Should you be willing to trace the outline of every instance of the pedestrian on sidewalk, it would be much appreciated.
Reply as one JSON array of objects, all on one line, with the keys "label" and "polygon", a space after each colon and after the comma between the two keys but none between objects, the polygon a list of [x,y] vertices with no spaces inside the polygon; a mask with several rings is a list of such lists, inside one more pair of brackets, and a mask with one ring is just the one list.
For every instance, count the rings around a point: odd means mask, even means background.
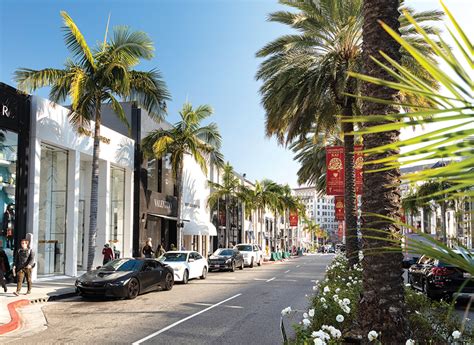
[{"label": "pedestrian on sidewalk", "polygon": [[16,251],[14,259],[13,274],[14,276],[17,275],[17,288],[13,295],[18,296],[21,290],[24,277],[26,277],[27,283],[27,290],[26,294],[30,294],[32,287],[32,281],[31,272],[35,265],[35,256],[33,250],[29,246],[29,241],[26,239],[22,239],[20,243],[20,248]]},{"label": "pedestrian on sidewalk", "polygon": [[164,248],[160,243],[157,248],[155,253],[155,257],[158,258],[165,254],[166,252]]},{"label": "pedestrian on sidewalk", "polygon": [[103,265],[107,264],[109,262],[114,259],[114,254],[109,244],[105,243],[104,246],[102,253],[103,255]]},{"label": "pedestrian on sidewalk", "polygon": [[10,267],[7,255],[3,249],[3,244],[1,240],[0,243],[0,282],[1,286],[6,294],[7,290],[5,275],[10,271]]},{"label": "pedestrian on sidewalk", "polygon": [[150,238],[148,238],[146,243],[142,250],[142,254],[143,254],[145,258],[152,258],[154,253],[155,253],[152,248],[152,239]]}]

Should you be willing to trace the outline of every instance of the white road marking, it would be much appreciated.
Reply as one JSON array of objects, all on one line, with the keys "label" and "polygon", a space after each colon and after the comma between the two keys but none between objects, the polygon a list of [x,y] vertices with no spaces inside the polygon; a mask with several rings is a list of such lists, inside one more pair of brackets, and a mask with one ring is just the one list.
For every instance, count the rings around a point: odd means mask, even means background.
[{"label": "white road marking", "polygon": [[272,281],[276,279],[276,277],[272,277],[274,278],[271,278],[265,281],[268,282]]},{"label": "white road marking", "polygon": [[288,279],[277,279],[274,281],[280,281],[291,282],[295,282],[298,280]]},{"label": "white road marking", "polygon": [[287,273],[291,271],[289,270],[288,270],[283,273]]},{"label": "white road marking", "polygon": [[[243,309],[243,307],[241,306],[225,305],[222,307],[237,309]],[[191,303],[195,305],[206,306],[212,306],[212,304],[208,303]]]},{"label": "white road marking", "polygon": [[266,281],[266,279],[256,278],[254,278],[254,280],[259,281]]},{"label": "white road marking", "polygon": [[238,297],[242,295],[243,294],[239,293],[227,299],[210,306],[196,313],[189,316],[170,325],[156,332],[151,334],[146,337],[139,340],[131,344],[133,345],[137,345],[142,343],[176,326],[201,314],[206,312],[220,305]]},{"label": "white road marking", "polygon": [[298,268],[302,265],[297,265],[296,268]]}]

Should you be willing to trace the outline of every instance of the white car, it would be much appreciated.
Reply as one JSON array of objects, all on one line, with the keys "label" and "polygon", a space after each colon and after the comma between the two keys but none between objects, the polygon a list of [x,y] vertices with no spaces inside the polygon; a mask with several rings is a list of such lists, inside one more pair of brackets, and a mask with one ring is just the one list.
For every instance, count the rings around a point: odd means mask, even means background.
[{"label": "white car", "polygon": [[207,275],[208,269],[208,264],[206,259],[201,256],[198,252],[192,251],[169,251],[162,255],[158,260],[174,269],[174,280],[182,282],[187,285],[189,279],[198,278],[205,279]]},{"label": "white car", "polygon": [[234,249],[236,249],[243,254],[244,260],[244,264],[252,268],[256,263],[259,266],[261,266],[263,262],[263,253],[259,246],[255,244],[239,244],[234,247]]}]

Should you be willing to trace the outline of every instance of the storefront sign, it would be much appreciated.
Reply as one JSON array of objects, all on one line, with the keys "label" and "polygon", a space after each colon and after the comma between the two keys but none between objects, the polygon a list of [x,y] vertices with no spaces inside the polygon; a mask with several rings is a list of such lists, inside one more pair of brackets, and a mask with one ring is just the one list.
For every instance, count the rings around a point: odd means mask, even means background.
[{"label": "storefront sign", "polygon": [[345,218],[344,211],[345,213],[344,206],[344,196],[335,196],[335,219],[339,221],[341,221],[345,219]]},{"label": "storefront sign", "polygon": [[295,212],[296,213],[290,212],[289,218],[290,226],[298,226],[298,214]]},{"label": "storefront sign", "polygon": [[[78,129],[78,133],[89,137],[94,138],[94,133],[90,130],[84,127],[79,127]],[[99,140],[104,143],[106,144],[110,144],[111,140],[109,138],[101,136],[99,136]]]},{"label": "storefront sign", "polygon": [[363,153],[360,151],[364,150],[362,145],[355,145],[354,148],[354,159],[355,181],[355,187],[356,195],[362,195],[363,185]]},{"label": "storefront sign", "polygon": [[344,148],[341,146],[326,146],[326,195],[344,195]]},{"label": "storefront sign", "polygon": [[148,213],[159,215],[172,216],[174,217],[177,216],[177,202],[176,197],[163,194],[163,193],[148,191],[148,205],[147,203]]}]

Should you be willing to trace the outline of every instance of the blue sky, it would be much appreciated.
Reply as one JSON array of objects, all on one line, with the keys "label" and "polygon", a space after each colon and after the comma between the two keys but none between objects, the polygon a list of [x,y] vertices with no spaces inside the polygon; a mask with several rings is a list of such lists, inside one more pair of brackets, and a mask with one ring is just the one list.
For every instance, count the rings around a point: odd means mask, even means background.
[{"label": "blue sky", "polygon": [[[173,98],[169,105],[168,121],[173,122],[177,119],[177,113],[186,98],[195,105],[207,103],[213,106],[215,113],[213,120],[218,123],[224,140],[223,153],[238,173],[246,173],[250,179],[270,178],[295,187],[297,165],[292,159],[292,154],[264,135],[264,112],[260,104],[259,84],[254,77],[260,61],[255,58],[255,52],[269,41],[289,31],[286,27],[265,21],[268,13],[283,8],[274,0],[149,0],[107,1],[77,0],[60,1],[44,0],[38,1],[0,0],[0,81],[13,85],[12,72],[19,67],[38,69],[46,67],[61,67],[69,53],[64,46],[59,11],[64,9],[75,20],[90,46],[103,39],[108,15],[111,14],[111,25],[128,25],[134,29],[146,31],[155,43],[157,56],[151,61],[144,62],[137,68],[145,70],[156,67],[162,72]],[[448,5],[467,19],[467,13],[472,13],[472,4],[467,0],[447,1]],[[418,9],[439,7],[439,2],[430,0],[406,1]],[[36,94],[47,98],[47,90],[40,90]]]}]

